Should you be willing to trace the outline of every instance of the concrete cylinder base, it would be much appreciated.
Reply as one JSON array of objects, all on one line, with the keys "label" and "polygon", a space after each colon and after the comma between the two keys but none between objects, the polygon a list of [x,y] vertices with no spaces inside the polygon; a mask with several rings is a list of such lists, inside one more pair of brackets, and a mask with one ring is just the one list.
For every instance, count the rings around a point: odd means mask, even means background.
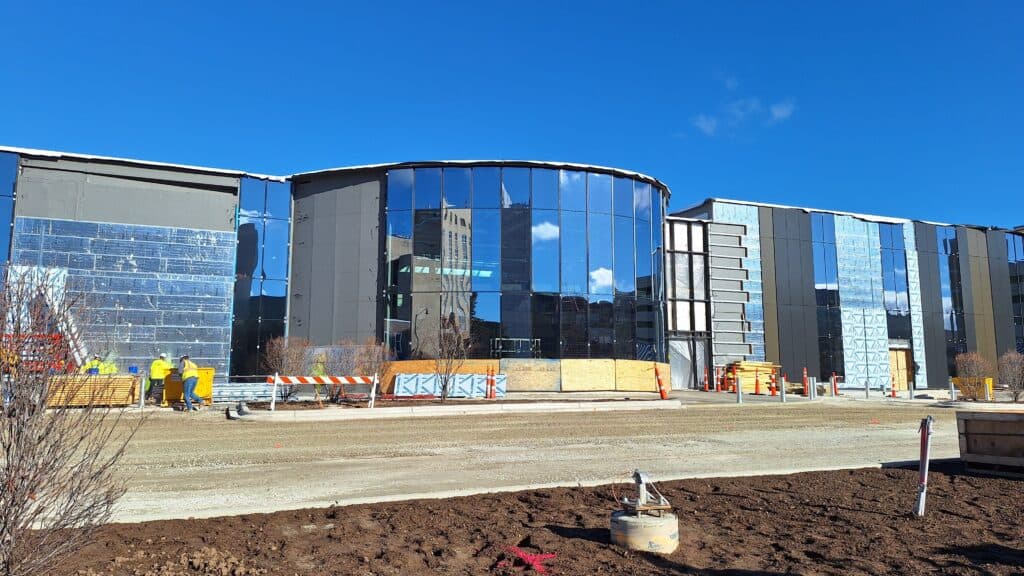
[{"label": "concrete cylinder base", "polygon": [[679,541],[678,519],[676,515],[671,513],[663,513],[662,516],[637,515],[624,511],[617,511],[612,513],[610,523],[611,540],[613,544],[634,550],[665,554],[672,553],[678,547]]}]

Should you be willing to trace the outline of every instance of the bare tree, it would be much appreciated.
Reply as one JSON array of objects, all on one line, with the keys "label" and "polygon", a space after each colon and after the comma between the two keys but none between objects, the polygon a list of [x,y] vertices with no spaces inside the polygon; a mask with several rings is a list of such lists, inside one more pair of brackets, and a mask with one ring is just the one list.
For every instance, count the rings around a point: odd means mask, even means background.
[{"label": "bare tree", "polygon": [[986,397],[985,386],[985,379],[991,377],[994,371],[990,362],[977,352],[959,353],[955,358],[957,374],[961,379],[961,391],[964,396],[973,399],[980,399]]},{"label": "bare tree", "polygon": [[459,373],[467,357],[468,343],[455,322],[443,322],[437,338],[437,345],[435,346],[434,371],[440,385],[442,402],[447,401],[455,375]]},{"label": "bare tree", "polygon": [[110,378],[73,375],[82,354],[77,338],[84,314],[53,273],[34,269],[9,270],[0,284],[0,323],[3,334],[0,344],[0,383],[3,389],[3,410],[0,421],[0,575],[27,576],[50,573],[59,560],[90,542],[96,528],[110,520],[115,503],[125,492],[125,481],[114,470],[142,419],[126,417],[124,409],[109,408],[113,395]]},{"label": "bare tree", "polygon": [[390,350],[386,344],[377,342],[375,338],[367,338],[359,348],[356,359],[356,372],[363,375],[367,375],[378,374],[380,378],[384,378],[389,369],[391,358]]},{"label": "bare tree", "polygon": [[307,366],[308,362],[307,356],[311,345],[307,339],[292,337],[278,337],[267,342],[260,359],[261,367],[267,374],[302,375],[308,370]]},{"label": "bare tree", "polygon": [[1024,395],[1024,355],[1014,351],[1008,351],[999,358],[998,364],[999,378],[1000,385],[1007,386],[1013,397],[1015,403],[1019,401],[1021,396]]}]

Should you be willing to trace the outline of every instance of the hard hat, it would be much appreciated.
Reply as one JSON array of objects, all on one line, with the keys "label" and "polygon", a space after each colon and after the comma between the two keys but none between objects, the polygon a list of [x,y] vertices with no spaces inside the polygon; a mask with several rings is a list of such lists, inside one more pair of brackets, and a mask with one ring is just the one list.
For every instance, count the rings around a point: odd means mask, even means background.
[{"label": "hard hat", "polygon": [[166,358],[167,356],[167,354],[165,353],[160,353],[159,356],[161,358]]},{"label": "hard hat", "polygon": [[92,357],[94,359],[99,359],[102,357],[98,354],[93,354]]},{"label": "hard hat", "polygon": [[180,359],[185,359],[189,358],[189,356],[188,354],[184,354],[182,355],[181,355]]}]

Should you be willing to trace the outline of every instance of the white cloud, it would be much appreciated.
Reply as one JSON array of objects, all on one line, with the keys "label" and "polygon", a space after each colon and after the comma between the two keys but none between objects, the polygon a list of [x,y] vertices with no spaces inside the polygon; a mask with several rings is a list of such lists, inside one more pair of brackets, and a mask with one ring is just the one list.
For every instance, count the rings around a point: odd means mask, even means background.
[{"label": "white cloud", "polygon": [[791,99],[786,99],[786,100],[773,104],[770,108],[770,118],[772,122],[781,122],[791,117],[795,110],[795,102]]},{"label": "white cloud", "polygon": [[717,129],[718,121],[714,116],[710,116],[703,114],[701,114],[693,119],[694,126],[707,135],[710,136],[714,135]]},{"label": "white cloud", "polygon": [[733,91],[737,89],[739,85],[739,81],[733,76],[725,76],[723,79],[723,83],[728,91]]},{"label": "white cloud", "polygon": [[590,272],[590,290],[592,293],[601,291],[603,289],[609,289],[612,287],[613,279],[613,275],[612,270],[602,267]]},{"label": "white cloud", "polygon": [[727,107],[727,111],[734,125],[743,122],[747,117],[758,114],[762,111],[762,106],[759,98],[744,98],[731,102]]},{"label": "white cloud", "polygon": [[532,226],[532,242],[555,240],[559,239],[559,233],[560,231],[558,225],[546,221]]}]

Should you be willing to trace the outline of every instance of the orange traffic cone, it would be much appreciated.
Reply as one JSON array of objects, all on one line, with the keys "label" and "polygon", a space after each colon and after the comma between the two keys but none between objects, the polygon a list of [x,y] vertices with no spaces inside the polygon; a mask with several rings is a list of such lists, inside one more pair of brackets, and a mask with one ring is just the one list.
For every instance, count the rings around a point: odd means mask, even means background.
[{"label": "orange traffic cone", "polygon": [[809,383],[807,371],[807,367],[803,367],[803,394],[805,397],[809,396]]},{"label": "orange traffic cone", "polygon": [[664,385],[657,366],[655,366],[656,378],[658,391],[660,396],[662,400],[668,400],[668,393]]}]

